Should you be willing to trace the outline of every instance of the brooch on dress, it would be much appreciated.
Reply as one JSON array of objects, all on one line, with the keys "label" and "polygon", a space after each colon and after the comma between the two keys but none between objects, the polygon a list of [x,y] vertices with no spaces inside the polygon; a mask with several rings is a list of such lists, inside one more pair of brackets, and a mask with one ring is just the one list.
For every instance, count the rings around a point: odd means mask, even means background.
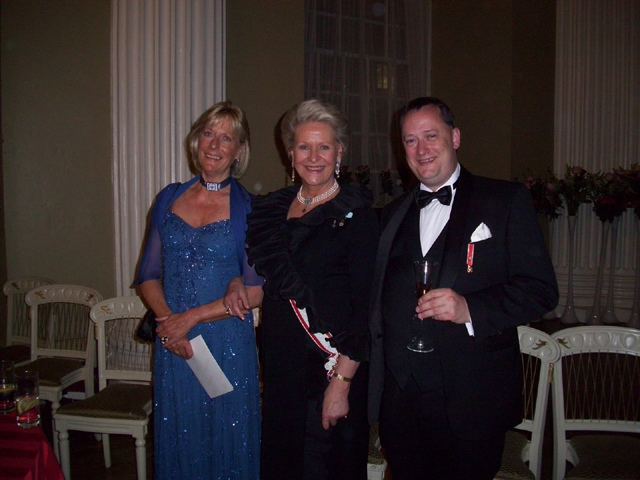
[{"label": "brooch on dress", "polygon": [[339,219],[334,219],[332,223],[332,228],[343,228],[347,220],[352,218],[353,216],[353,212],[349,211],[349,212],[345,214],[345,216]]}]

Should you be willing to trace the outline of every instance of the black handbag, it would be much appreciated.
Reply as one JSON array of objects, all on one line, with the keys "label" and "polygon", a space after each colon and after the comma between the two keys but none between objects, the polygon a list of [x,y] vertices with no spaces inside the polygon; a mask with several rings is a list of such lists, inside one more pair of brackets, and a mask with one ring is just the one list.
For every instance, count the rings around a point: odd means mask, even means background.
[{"label": "black handbag", "polygon": [[155,342],[156,334],[156,329],[158,325],[156,320],[156,316],[152,309],[148,309],[138,325],[135,332],[135,337],[139,340],[146,343],[151,343]]}]

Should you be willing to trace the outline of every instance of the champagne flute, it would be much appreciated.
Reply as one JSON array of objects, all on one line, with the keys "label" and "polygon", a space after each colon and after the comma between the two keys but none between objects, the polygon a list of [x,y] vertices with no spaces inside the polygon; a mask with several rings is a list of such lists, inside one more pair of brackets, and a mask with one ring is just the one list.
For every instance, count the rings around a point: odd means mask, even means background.
[{"label": "champagne flute", "polygon": [[[411,321],[410,332],[410,340],[406,347],[411,351],[421,353],[429,353],[434,351],[433,341],[429,337],[425,320],[421,320],[415,312]],[[429,291],[430,287],[432,271],[432,265],[425,259],[413,261],[413,266],[416,289],[416,298],[418,299]]]}]

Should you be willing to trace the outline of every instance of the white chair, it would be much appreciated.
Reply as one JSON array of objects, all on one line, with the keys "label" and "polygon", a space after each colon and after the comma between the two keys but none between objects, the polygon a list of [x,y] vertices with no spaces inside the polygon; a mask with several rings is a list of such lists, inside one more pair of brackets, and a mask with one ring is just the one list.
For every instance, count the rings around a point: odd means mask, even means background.
[{"label": "white chair", "polygon": [[64,405],[57,410],[54,415],[55,428],[59,436],[60,458],[66,480],[71,479],[68,430],[102,433],[104,461],[107,468],[111,466],[109,434],[127,434],[135,437],[137,470],[138,479],[146,480],[146,440],[149,418],[152,408],[151,369],[151,345],[136,342],[134,335],[136,327],[147,309],[138,297],[134,296],[110,298],[97,304],[91,309],[91,318],[95,322],[98,354],[99,391],[94,397]]},{"label": "white chair", "polygon": [[31,358],[30,353],[30,321],[28,309],[25,299],[26,294],[33,288],[43,285],[52,284],[53,281],[45,278],[35,277],[25,277],[7,280],[3,286],[3,292],[7,300],[6,333],[6,346],[0,350],[0,358],[12,361],[18,365],[28,362]]},{"label": "white chair", "polygon": [[524,410],[523,421],[512,430],[507,433],[501,468],[495,478],[500,480],[541,479],[542,447],[546,417],[549,388],[553,375],[554,367],[560,357],[559,347],[551,336],[539,330],[521,325],[518,329],[520,348],[522,358],[524,382],[523,388],[524,400]]},{"label": "white chair", "polygon": [[[554,458],[553,479],[640,479],[640,330],[611,326],[580,326],[556,332],[553,336],[560,345],[561,359],[556,370],[553,389],[554,443]],[[567,461],[574,467],[566,472]]]},{"label": "white chair", "polygon": [[[31,362],[24,366],[38,371],[40,382],[40,398],[51,402],[52,414],[58,409],[65,389],[78,382],[83,381],[85,397],[93,395],[94,388],[95,343],[91,321],[89,314],[91,307],[103,299],[96,290],[85,286],[53,284],[34,288],[26,296],[26,303],[30,306],[31,332]],[[53,436],[54,451],[58,454],[57,437]]]}]

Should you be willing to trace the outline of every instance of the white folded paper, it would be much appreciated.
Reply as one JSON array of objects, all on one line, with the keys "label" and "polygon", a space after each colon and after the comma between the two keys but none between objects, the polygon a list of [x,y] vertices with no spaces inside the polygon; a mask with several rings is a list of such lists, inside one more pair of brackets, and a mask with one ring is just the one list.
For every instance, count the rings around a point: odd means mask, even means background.
[{"label": "white folded paper", "polygon": [[473,243],[488,239],[492,237],[491,232],[489,228],[486,224],[482,222],[478,226],[474,231],[471,236],[471,242]]},{"label": "white folded paper", "polygon": [[199,335],[190,341],[193,351],[193,356],[186,361],[209,396],[212,398],[225,394],[233,390],[233,387],[215,359],[201,335]]}]

